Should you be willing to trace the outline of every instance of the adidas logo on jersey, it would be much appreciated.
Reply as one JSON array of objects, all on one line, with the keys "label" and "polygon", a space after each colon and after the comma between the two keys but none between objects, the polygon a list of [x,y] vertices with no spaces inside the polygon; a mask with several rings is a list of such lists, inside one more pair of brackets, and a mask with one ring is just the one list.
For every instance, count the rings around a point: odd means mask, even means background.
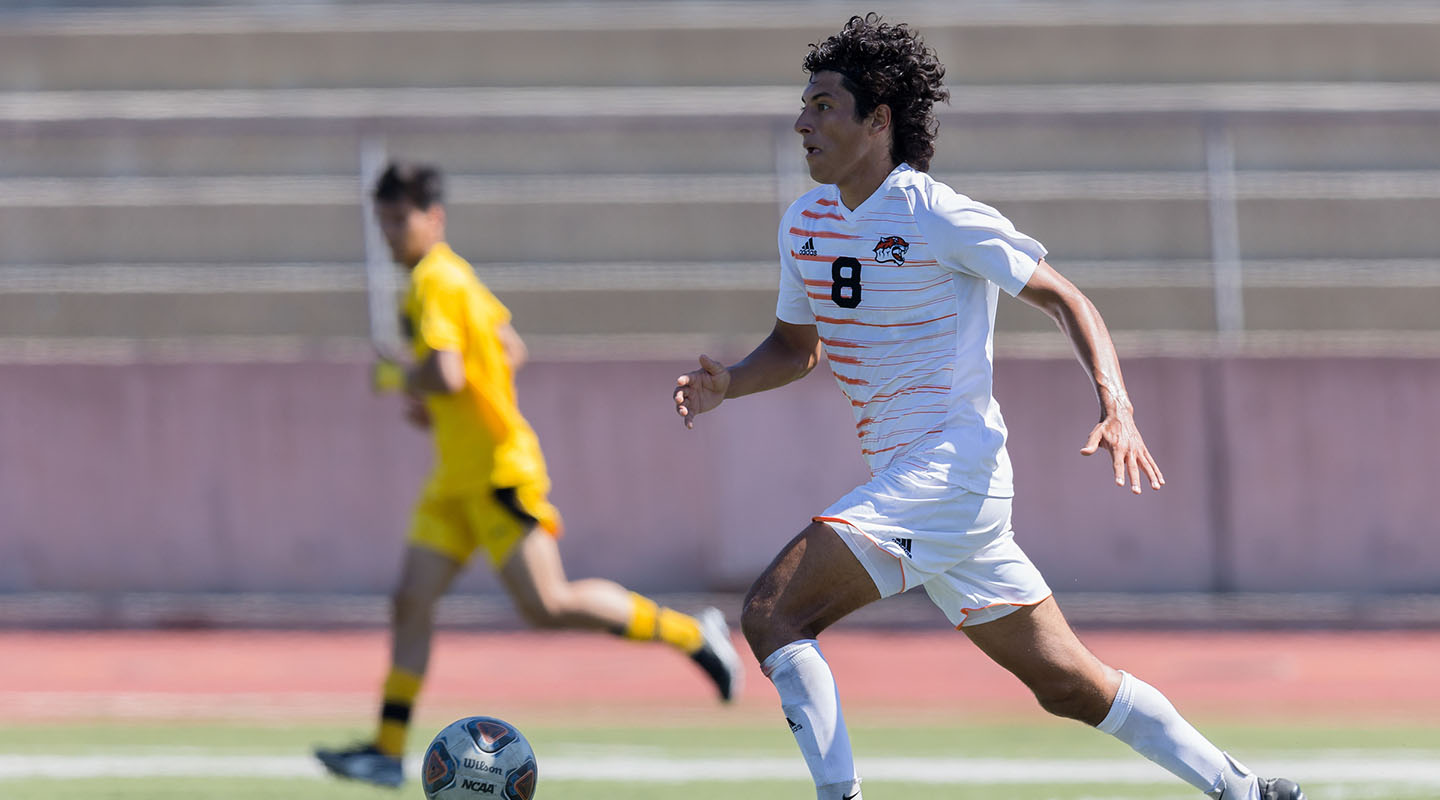
[{"label": "adidas logo on jersey", "polygon": [[900,546],[907,556],[912,556],[912,538],[892,538],[891,540]]},{"label": "adidas logo on jersey", "polygon": [[813,241],[813,237],[807,238],[806,242],[800,247],[798,253],[803,256],[817,256],[818,254]]},{"label": "adidas logo on jersey", "polygon": [[793,732],[797,732],[803,729],[803,725],[794,721],[787,716],[786,721]]}]

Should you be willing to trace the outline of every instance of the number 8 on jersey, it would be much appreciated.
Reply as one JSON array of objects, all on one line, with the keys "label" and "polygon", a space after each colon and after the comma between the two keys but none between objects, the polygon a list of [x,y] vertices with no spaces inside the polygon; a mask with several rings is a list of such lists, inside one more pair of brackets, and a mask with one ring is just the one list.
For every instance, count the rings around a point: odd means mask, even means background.
[{"label": "number 8 on jersey", "polygon": [[[862,297],[861,274],[861,263],[858,259],[848,256],[843,256],[836,259],[832,264],[832,285],[831,298],[836,305],[843,308],[855,308],[860,305]],[[843,290],[849,289],[848,296]],[[847,275],[844,270],[850,270]]]}]

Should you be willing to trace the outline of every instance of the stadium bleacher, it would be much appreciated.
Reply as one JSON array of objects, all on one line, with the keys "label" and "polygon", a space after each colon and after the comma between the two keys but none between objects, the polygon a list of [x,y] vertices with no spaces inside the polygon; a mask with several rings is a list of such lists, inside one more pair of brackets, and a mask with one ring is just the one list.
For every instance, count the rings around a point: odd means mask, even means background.
[{"label": "stadium bleacher", "polygon": [[[198,7],[80,8],[58,2],[5,12],[0,30],[0,358],[87,359],[179,342],[255,353],[364,353],[366,324],[360,148],[381,141],[390,154],[436,161],[451,173],[451,239],[509,304],[540,354],[688,353],[696,340],[751,339],[771,325],[774,287],[774,224],[784,204],[809,185],[791,127],[806,45],[840,26],[845,12],[813,3],[657,2],[420,4],[318,3],[259,5],[219,2]],[[1110,2],[896,3],[889,16],[917,24],[947,63],[953,101],[942,111],[936,175],[1004,212],[1051,247],[1053,262],[1090,292],[1129,352],[1205,351],[1224,333],[1243,347],[1440,348],[1434,309],[1440,304],[1440,135],[1439,6],[1409,2]],[[1003,313],[1001,347],[1049,352],[1064,346],[1040,315]]]}]

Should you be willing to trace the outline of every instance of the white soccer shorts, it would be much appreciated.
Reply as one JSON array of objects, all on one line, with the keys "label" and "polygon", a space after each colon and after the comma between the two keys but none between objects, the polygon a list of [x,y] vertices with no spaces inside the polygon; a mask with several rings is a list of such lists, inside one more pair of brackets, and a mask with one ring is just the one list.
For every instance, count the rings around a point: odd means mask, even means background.
[{"label": "white soccer shorts", "polygon": [[1014,540],[1011,525],[1012,498],[992,497],[969,492],[947,483],[936,471],[904,464],[882,472],[853,490],[813,519],[827,524],[840,536],[867,571],[883,598],[920,585],[957,628],[996,620],[1024,606],[1037,604],[1052,595],[1045,579]]}]

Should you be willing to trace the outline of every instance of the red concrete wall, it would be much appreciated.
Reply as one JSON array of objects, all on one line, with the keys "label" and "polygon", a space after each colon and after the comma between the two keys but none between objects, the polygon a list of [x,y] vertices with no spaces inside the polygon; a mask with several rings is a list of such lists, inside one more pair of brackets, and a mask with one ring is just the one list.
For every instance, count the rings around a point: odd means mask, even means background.
[{"label": "red concrete wall", "polygon": [[[362,363],[152,364],[124,366],[0,365],[0,591],[384,591],[392,580],[412,498],[428,468],[428,442],[399,420],[396,400],[369,395]],[[1016,533],[1057,589],[1083,591],[1251,590],[1440,591],[1440,425],[1440,359],[1137,359],[1125,364],[1143,430],[1170,483],[1164,491],[1137,499],[1112,487],[1106,461],[1077,454],[1098,412],[1084,374],[1073,361],[1008,359],[997,367],[997,391],[1007,418],[1019,486]],[[672,412],[669,388],[686,363],[533,363],[520,376],[521,403],[542,438],[568,531],[563,547],[571,575],[607,575],[651,592],[741,588],[810,517],[865,476],[847,408],[825,374],[775,392],[730,402],[687,433]],[[461,588],[491,591],[494,578],[477,568]]]}]

